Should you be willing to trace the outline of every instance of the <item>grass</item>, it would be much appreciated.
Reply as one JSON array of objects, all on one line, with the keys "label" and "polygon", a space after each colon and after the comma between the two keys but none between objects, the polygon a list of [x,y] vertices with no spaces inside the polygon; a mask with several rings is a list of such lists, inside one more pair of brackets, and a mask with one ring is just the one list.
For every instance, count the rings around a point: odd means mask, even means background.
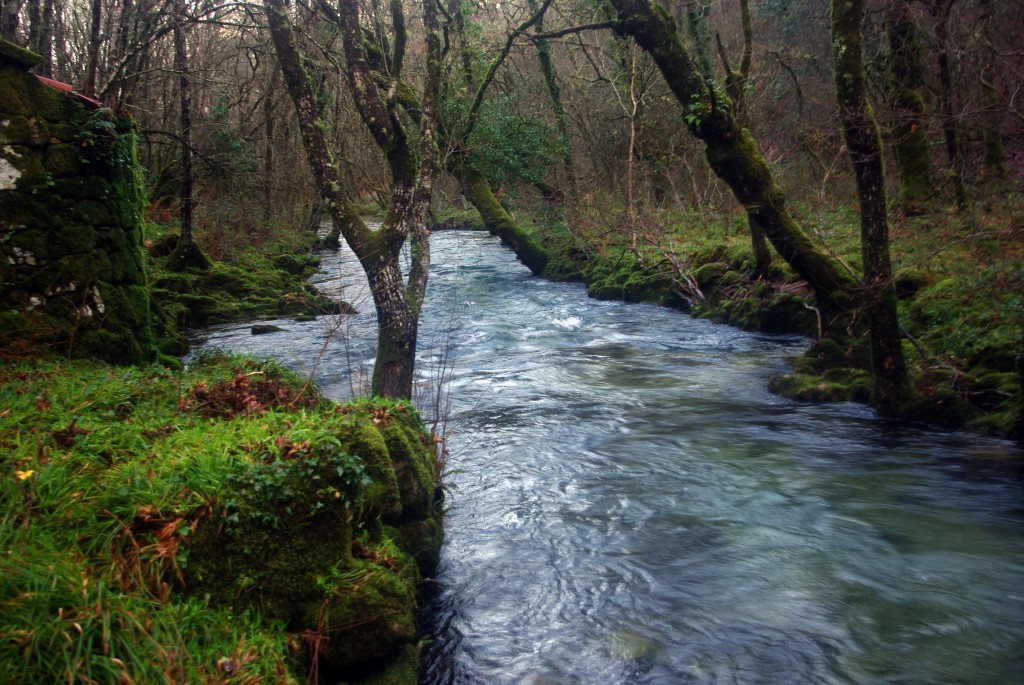
[{"label": "grass", "polygon": [[[313,517],[315,508],[356,497],[366,476],[354,458],[337,452],[339,431],[374,412],[392,417],[411,413],[403,406],[386,409],[365,401],[344,407],[322,400],[315,388],[273,364],[215,355],[180,373],[160,368],[112,367],[96,362],[49,359],[7,360],[0,369],[0,669],[6,683],[285,683],[302,681],[303,642],[296,626],[262,616],[256,605],[240,603],[232,607],[189,591],[191,538],[197,526],[223,510],[225,526],[231,526],[231,510],[251,520],[278,514],[244,508],[246,487],[268,501],[280,501],[288,516]],[[400,554],[389,540],[370,541],[364,533],[359,546],[365,556],[390,559]],[[331,472],[319,487],[321,473],[306,472],[323,461]],[[291,498],[289,488],[302,489],[308,499]]]}]

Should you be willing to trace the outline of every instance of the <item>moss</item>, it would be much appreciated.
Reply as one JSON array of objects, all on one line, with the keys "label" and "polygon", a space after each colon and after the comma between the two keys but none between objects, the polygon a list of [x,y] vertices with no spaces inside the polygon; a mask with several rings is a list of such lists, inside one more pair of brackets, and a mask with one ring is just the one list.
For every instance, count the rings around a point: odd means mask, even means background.
[{"label": "moss", "polygon": [[110,204],[93,200],[82,200],[74,204],[69,213],[74,221],[96,227],[107,226],[113,224],[113,209]]},{"label": "moss", "polygon": [[68,178],[55,178],[50,185],[50,190],[52,194],[67,200],[76,200],[89,199],[105,201],[112,195],[112,188],[108,181],[98,176],[76,176]]},{"label": "moss", "polygon": [[894,274],[894,285],[898,299],[911,299],[931,282],[932,278],[930,274],[924,271],[917,269],[910,268],[903,269]]},{"label": "moss", "polygon": [[402,503],[395,472],[385,440],[375,426],[361,421],[353,424],[342,440],[348,451],[361,456],[368,475],[373,482],[368,486],[365,498],[366,511],[363,516],[371,519],[381,515],[387,520],[395,520],[401,515]]},{"label": "moss", "polygon": [[0,227],[22,230],[28,227],[42,231],[42,227],[46,227],[51,231],[60,230],[64,223],[58,204],[54,203],[52,197],[48,198],[41,195],[35,195],[26,192],[6,191],[0,193]]},{"label": "moss", "polygon": [[340,675],[347,671],[355,671],[396,657],[415,637],[414,597],[415,591],[410,579],[384,566],[356,559],[342,576],[344,583],[328,588],[326,600],[307,605],[306,615],[302,619],[304,624],[320,626],[332,638],[321,645],[320,657],[321,670]]},{"label": "moss", "polygon": [[71,144],[56,144],[46,146],[43,164],[48,173],[57,178],[63,178],[77,175],[82,171],[77,150]]},{"label": "moss", "polygon": [[[284,427],[276,441],[265,445],[240,445],[241,457],[231,456],[234,465],[217,502],[205,510],[194,533],[185,540],[190,558],[182,579],[188,592],[205,598],[214,606],[257,607],[264,616],[286,621],[291,631],[308,635],[311,647],[319,647],[317,662],[321,678],[331,682],[415,683],[418,663],[415,639],[416,581],[420,570],[412,553],[428,561],[436,557],[440,544],[439,521],[431,518],[394,528],[380,524],[378,508],[365,500],[379,490],[372,481],[337,479],[335,470],[371,476],[393,460],[384,437],[374,422],[384,423],[398,462],[425,461],[428,441],[416,416],[406,405],[363,404],[330,410],[304,420],[315,422],[330,439],[294,439]],[[401,493],[396,500],[415,502],[420,495]],[[297,672],[308,673],[309,663],[296,665]],[[341,496],[332,496],[326,486],[336,487]]]},{"label": "moss", "polygon": [[712,262],[702,265],[693,271],[693,276],[699,286],[703,289],[716,286],[729,269],[729,265],[721,262]]},{"label": "moss", "polygon": [[40,187],[45,188],[49,185],[49,178],[43,163],[42,153],[36,148],[22,145],[0,146],[0,156],[20,172],[20,176],[14,184],[17,189],[24,192],[38,192]]},{"label": "moss", "polygon": [[0,101],[3,105],[4,112],[15,115],[29,116],[33,114],[33,106],[24,87],[25,79],[25,71],[14,65],[0,63]]},{"label": "moss", "polygon": [[319,258],[314,255],[307,254],[305,255],[281,254],[272,258],[271,262],[276,269],[294,275],[305,275],[312,269],[316,269],[319,265]]},{"label": "moss", "polygon": [[401,495],[402,521],[425,519],[429,516],[434,495],[434,454],[418,440],[422,432],[395,421],[389,421],[382,432],[392,463],[397,486]]},{"label": "moss", "polygon": [[419,651],[415,645],[406,645],[394,658],[390,660],[382,670],[369,673],[351,682],[355,685],[416,685],[419,681]]},{"label": "moss", "polygon": [[836,402],[843,401],[866,402],[870,399],[871,389],[869,372],[857,369],[837,369],[824,376],[794,373],[775,377],[769,382],[769,388],[772,392],[784,397],[804,402]]},{"label": "moss", "polygon": [[4,116],[0,121],[0,145],[43,145],[49,138],[47,124],[35,117],[20,115],[16,116]]}]

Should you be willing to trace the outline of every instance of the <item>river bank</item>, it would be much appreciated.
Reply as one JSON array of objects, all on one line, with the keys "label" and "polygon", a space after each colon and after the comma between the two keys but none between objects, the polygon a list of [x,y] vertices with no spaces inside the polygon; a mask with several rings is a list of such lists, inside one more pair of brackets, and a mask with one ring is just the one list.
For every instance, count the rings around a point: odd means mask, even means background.
[{"label": "river bank", "polygon": [[[905,330],[904,350],[915,398],[904,407],[903,418],[943,428],[962,428],[1004,437],[1024,438],[1024,226],[1020,195],[1010,186],[1006,195],[990,197],[987,207],[963,214],[943,210],[893,218],[891,245],[900,319]],[[645,218],[636,229],[617,228],[601,217],[576,222],[569,230],[564,221],[520,219],[520,223],[550,252],[545,277],[586,283],[590,297],[656,303],[745,330],[803,335],[817,340],[819,329],[812,293],[776,253],[767,272],[756,277],[746,218],[739,214],[718,217],[668,214]],[[771,380],[771,389],[780,395],[805,402],[868,402],[871,384],[866,326],[855,321],[842,345],[827,339],[812,343],[807,352],[794,360],[794,370]],[[857,208],[852,205],[807,205],[793,210],[802,224],[813,228],[816,241],[855,272],[861,264]],[[462,213],[443,214],[440,227],[483,228]]]},{"label": "river bank", "polygon": [[435,569],[442,535],[436,444],[409,404],[373,400],[339,404],[325,400],[310,381],[270,364],[214,354],[191,364],[186,372],[54,359],[5,359],[0,374],[5,399],[0,411],[0,442],[3,448],[0,590],[5,639],[0,640],[0,670],[16,682],[57,682],[82,678],[98,682],[285,682],[416,683],[419,650],[415,616],[417,583]]}]

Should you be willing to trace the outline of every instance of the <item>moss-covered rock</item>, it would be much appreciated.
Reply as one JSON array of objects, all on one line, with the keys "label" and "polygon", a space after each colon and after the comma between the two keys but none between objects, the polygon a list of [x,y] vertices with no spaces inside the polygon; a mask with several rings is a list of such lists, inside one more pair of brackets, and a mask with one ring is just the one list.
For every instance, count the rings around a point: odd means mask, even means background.
[{"label": "moss-covered rock", "polygon": [[[240,455],[226,478],[223,496],[200,511],[194,531],[186,540],[189,558],[181,579],[185,589],[217,606],[258,609],[265,617],[281,620],[306,643],[304,673],[315,658],[322,682],[362,682],[415,684],[416,588],[421,573],[433,571],[440,550],[441,529],[433,442],[408,404],[376,401],[324,409],[316,417],[317,433],[292,435],[286,425],[274,442],[240,446]],[[267,376],[263,382],[284,382],[281,393],[254,392],[249,368],[239,368],[228,386],[198,385],[189,394],[197,406],[208,407],[218,396],[233,402],[240,393],[252,397],[261,408],[274,397],[291,398],[296,390],[287,377]]]}]

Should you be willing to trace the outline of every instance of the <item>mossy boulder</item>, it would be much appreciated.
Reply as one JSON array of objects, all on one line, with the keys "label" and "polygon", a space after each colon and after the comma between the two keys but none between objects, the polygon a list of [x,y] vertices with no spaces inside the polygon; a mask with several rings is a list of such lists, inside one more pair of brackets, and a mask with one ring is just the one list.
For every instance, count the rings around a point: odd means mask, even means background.
[{"label": "mossy boulder", "polygon": [[[379,682],[409,685],[416,683],[415,615],[417,583],[422,573],[433,572],[441,545],[440,503],[437,499],[436,452],[416,413],[407,404],[381,401],[364,402],[318,410],[316,435],[291,436],[286,429],[272,444],[240,445],[240,454],[225,481],[224,494],[199,511],[194,532],[184,540],[189,558],[181,579],[185,590],[219,606],[257,609],[268,618],[284,621],[291,632],[304,636],[306,669],[315,657],[322,682]],[[229,400],[253,383],[248,369],[237,370],[234,390],[206,386],[189,392],[205,408],[222,392]],[[294,389],[277,394],[290,398]]]}]

